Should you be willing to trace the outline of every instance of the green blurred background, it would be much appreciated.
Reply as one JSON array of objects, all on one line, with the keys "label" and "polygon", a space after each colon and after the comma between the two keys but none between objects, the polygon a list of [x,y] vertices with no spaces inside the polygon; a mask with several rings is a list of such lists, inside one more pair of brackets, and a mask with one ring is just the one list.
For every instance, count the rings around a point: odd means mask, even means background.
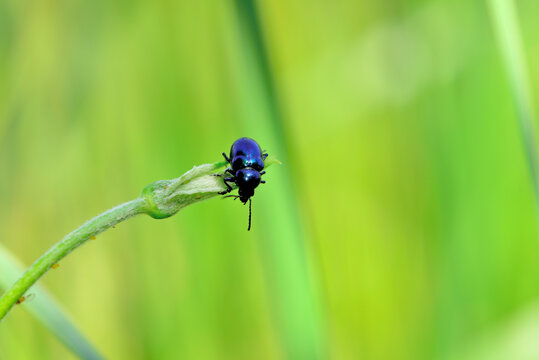
[{"label": "green blurred background", "polygon": [[[253,201],[253,230],[247,233],[247,209],[236,202],[214,199],[187,208],[166,221],[140,216],[117,226],[71,254],[41,280],[93,345],[108,359],[539,359],[539,240],[533,190],[512,95],[486,3],[464,0],[300,1],[127,1],[1,0],[0,11],[0,243],[28,265],[75,227],[110,207],[136,197],[147,183],[179,176],[194,165],[219,161],[236,138],[249,135],[284,163],[270,168]],[[76,358],[20,305],[0,325],[0,359],[72,359]],[[521,0],[517,6],[532,88],[539,90],[539,42],[538,1]]]}]

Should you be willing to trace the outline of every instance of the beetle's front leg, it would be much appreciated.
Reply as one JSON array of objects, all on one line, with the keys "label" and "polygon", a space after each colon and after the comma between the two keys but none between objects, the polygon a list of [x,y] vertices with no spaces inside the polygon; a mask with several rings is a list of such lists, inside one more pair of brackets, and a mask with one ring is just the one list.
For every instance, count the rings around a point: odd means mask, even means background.
[{"label": "beetle's front leg", "polygon": [[227,187],[227,189],[221,192],[218,192],[218,194],[223,195],[228,193],[232,191],[233,189],[228,182],[235,182],[235,179],[231,177],[227,178],[225,178],[223,179],[224,183]]}]

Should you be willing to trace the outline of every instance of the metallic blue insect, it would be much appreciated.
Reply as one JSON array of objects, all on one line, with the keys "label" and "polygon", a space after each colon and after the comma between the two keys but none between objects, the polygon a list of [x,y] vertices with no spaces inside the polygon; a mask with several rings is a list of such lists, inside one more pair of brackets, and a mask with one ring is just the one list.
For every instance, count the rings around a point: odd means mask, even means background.
[{"label": "metallic blue insect", "polygon": [[227,194],[233,190],[229,183],[235,183],[238,187],[238,195],[228,195],[227,197],[239,198],[244,205],[249,200],[249,225],[248,230],[250,230],[251,224],[251,198],[254,194],[254,189],[261,183],[266,183],[261,179],[261,175],[265,174],[264,167],[264,161],[269,154],[263,153],[260,147],[256,141],[250,138],[243,137],[238,139],[232,144],[229,157],[223,152],[224,158],[231,166],[225,170],[225,174],[229,174],[232,176],[224,178],[224,182],[228,189],[218,194]]}]

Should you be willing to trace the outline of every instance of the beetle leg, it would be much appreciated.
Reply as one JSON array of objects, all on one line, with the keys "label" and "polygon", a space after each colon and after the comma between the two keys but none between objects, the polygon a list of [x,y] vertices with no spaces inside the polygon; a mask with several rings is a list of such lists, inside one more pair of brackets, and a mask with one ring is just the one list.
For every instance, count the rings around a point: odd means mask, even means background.
[{"label": "beetle leg", "polygon": [[211,174],[211,175],[219,177],[221,177],[228,173],[229,174],[233,176],[234,176],[234,174],[231,168],[226,168],[228,169],[225,169],[223,173],[219,173]]},{"label": "beetle leg", "polygon": [[227,162],[230,163],[230,160],[224,152],[222,154]]},{"label": "beetle leg", "polygon": [[263,171],[259,173],[260,175],[264,175],[266,172],[267,171]]},{"label": "beetle leg", "polygon": [[224,178],[224,183],[227,187],[227,189],[221,192],[218,192],[218,194],[223,195],[228,193],[232,191],[233,189],[228,183],[228,181],[233,182],[235,181],[234,178],[228,177],[230,178]]},{"label": "beetle leg", "polygon": [[261,184],[265,184],[267,182],[265,180],[261,180],[260,182]]},{"label": "beetle leg", "polygon": [[264,153],[263,155],[262,153],[262,158],[263,162],[268,156],[268,153]]}]

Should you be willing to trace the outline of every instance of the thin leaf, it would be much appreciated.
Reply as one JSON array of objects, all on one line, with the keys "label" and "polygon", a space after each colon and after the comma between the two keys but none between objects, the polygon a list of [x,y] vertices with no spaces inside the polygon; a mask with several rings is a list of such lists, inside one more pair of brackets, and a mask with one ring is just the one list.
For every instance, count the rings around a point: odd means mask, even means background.
[{"label": "thin leaf", "polygon": [[[65,312],[49,294],[40,285],[35,285],[30,292],[35,295],[33,300],[18,305],[25,308],[52,333],[68,348],[76,355],[82,359],[90,359],[94,360],[103,358],[99,353],[79,331],[69,318]],[[5,290],[23,274],[24,270],[24,266],[6,249],[0,245],[0,289]]]}]

